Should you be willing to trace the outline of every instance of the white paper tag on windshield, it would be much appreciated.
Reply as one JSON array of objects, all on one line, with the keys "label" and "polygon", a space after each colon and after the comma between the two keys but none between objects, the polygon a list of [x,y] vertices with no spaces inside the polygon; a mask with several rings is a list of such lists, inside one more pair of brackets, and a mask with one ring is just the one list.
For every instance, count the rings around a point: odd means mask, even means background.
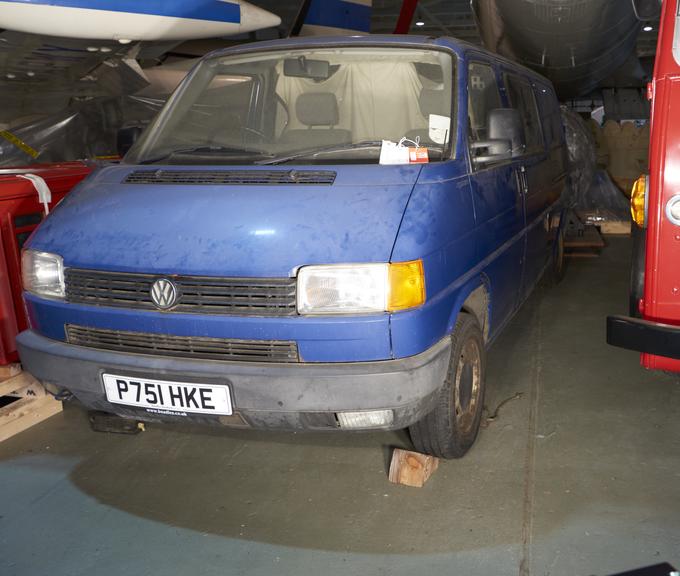
[{"label": "white paper tag on windshield", "polygon": [[448,141],[448,137],[451,123],[450,117],[433,114],[429,114],[429,137],[435,144],[444,144]]},{"label": "white paper tag on windshield", "polygon": [[396,143],[388,140],[383,140],[380,155],[379,164],[386,165],[405,164],[409,164],[410,162],[409,148],[405,146],[400,146]]}]

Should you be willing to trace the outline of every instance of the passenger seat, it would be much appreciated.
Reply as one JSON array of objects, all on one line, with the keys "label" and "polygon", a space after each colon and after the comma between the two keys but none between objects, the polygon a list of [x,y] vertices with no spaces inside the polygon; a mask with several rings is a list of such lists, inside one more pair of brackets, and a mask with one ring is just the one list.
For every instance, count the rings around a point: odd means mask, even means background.
[{"label": "passenger seat", "polygon": [[[429,125],[429,118],[430,114],[442,114],[444,98],[444,90],[435,90],[423,88],[421,90],[418,102],[421,114]],[[429,138],[429,128],[410,130],[406,135],[407,139],[415,141],[419,138],[420,145],[427,146],[435,146],[440,147],[440,144],[436,144]]]}]

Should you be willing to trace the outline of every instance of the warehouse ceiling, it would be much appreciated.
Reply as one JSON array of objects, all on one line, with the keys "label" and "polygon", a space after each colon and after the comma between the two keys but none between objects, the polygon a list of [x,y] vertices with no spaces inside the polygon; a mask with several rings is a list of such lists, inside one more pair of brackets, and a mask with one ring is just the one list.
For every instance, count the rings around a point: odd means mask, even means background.
[{"label": "warehouse ceiling", "polygon": [[[145,67],[203,55],[208,51],[237,42],[271,39],[288,35],[302,4],[302,0],[250,0],[255,4],[280,16],[283,24],[277,29],[270,29],[234,38],[195,41],[179,45],[146,43],[132,56],[128,49],[113,43],[97,43],[102,53],[95,54],[74,50],[69,39],[54,39],[0,30],[0,93],[4,96],[0,123],[31,114],[37,110],[46,111],[58,108],[75,96],[105,96],[129,91],[137,77],[133,64],[131,69],[123,65],[109,69],[103,66],[103,60],[120,63],[125,57],[132,65],[134,57]],[[417,4],[410,32],[430,36],[453,36],[479,45],[480,40],[469,0],[420,0]],[[373,0],[372,33],[393,33],[402,6],[402,0]],[[656,46],[658,23],[645,23],[650,30],[639,33],[638,52],[649,75]]]},{"label": "warehouse ceiling", "polygon": [[[410,30],[411,34],[422,34],[430,36],[452,36],[476,44],[481,44],[480,36],[477,29],[469,0],[419,0]],[[393,33],[402,5],[402,0],[373,0],[372,33],[387,34]],[[295,19],[301,2],[296,1],[282,2],[275,0],[252,0],[253,3],[278,14],[283,20],[278,35],[285,35]],[[653,30],[641,32],[638,41],[638,56],[643,57],[655,56],[658,30],[658,21],[643,23]]]}]

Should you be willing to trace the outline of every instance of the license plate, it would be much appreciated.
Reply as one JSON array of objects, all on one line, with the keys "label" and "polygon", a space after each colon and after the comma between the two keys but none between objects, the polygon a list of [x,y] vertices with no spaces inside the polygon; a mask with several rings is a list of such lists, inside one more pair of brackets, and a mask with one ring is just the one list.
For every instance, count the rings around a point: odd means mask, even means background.
[{"label": "license plate", "polygon": [[112,403],[144,408],[153,413],[163,413],[168,411],[174,413],[190,413],[224,415],[232,415],[232,408],[229,387],[224,385],[212,385],[171,381],[157,380],[110,374],[102,374],[107,400]]}]

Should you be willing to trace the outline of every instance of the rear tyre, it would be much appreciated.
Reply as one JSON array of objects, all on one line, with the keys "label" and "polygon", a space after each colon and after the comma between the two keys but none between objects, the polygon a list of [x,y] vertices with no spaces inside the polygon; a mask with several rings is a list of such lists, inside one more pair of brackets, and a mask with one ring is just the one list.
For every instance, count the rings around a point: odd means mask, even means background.
[{"label": "rear tyre", "polygon": [[439,395],[435,409],[408,429],[415,449],[419,452],[447,459],[462,457],[472,446],[478,434],[483,409],[485,386],[485,353],[483,337],[476,319],[469,314],[461,313],[451,336],[451,355],[446,378]]},{"label": "rear tyre", "polygon": [[566,262],[565,255],[565,238],[564,227],[561,225],[556,234],[553,249],[552,259],[550,264],[545,273],[542,284],[546,286],[553,286],[561,282],[565,275]]}]

